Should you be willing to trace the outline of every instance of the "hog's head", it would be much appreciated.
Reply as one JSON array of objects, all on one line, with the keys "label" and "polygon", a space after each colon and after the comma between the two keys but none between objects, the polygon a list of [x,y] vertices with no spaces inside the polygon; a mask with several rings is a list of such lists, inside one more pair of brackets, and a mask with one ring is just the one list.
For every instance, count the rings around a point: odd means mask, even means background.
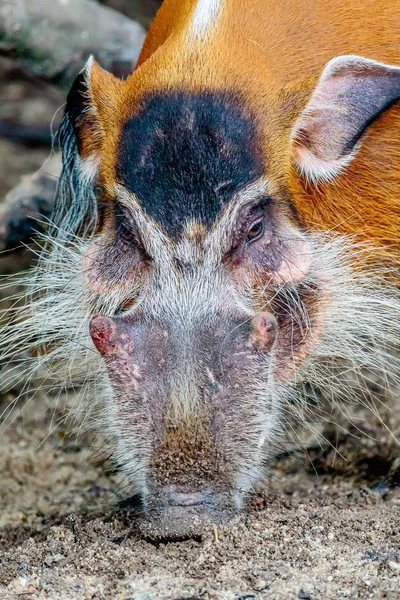
[{"label": "hog's head", "polygon": [[[376,76],[372,66],[355,60],[347,65],[329,65],[303,113],[309,93],[274,95],[275,106],[261,94],[248,103],[242,87],[230,90],[202,84],[186,90],[181,81],[147,85],[145,76],[146,62],[126,83],[115,79],[91,61],[76,81],[68,99],[64,135],[65,160],[70,162],[76,148],[75,173],[89,187],[95,179],[101,186],[98,227],[82,258],[83,279],[91,310],[90,335],[101,359],[110,429],[116,441],[116,455],[145,506],[147,516],[142,525],[148,534],[180,537],[191,533],[206,519],[216,523],[240,507],[249,492],[263,480],[266,464],[285,417],[282,399],[299,366],[308,359],[323,330],[329,284],[319,273],[312,237],[301,222],[287,180],[295,161],[313,179],[333,177],[350,159],[358,131],[372,115],[363,109],[360,88]],[[340,112],[335,105],[338,94],[349,110]],[[330,113],[326,106],[328,93],[332,93]],[[325,102],[323,113],[319,103],[322,94]]]}]

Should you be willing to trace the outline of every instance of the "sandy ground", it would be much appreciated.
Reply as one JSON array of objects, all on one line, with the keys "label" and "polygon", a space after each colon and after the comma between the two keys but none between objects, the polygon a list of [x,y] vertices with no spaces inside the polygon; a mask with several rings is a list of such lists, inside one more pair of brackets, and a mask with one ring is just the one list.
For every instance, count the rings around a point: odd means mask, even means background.
[{"label": "sandy ground", "polygon": [[[400,598],[400,495],[395,476],[386,477],[386,483],[377,490],[373,484],[384,479],[395,466],[395,445],[387,432],[371,420],[362,439],[345,434],[337,443],[338,453],[329,447],[309,449],[307,460],[295,457],[281,459],[273,467],[270,487],[265,496],[258,496],[247,514],[217,530],[210,526],[201,539],[174,543],[149,543],[139,537],[133,516],[118,506],[126,494],[122,475],[113,471],[103,440],[90,435],[78,440],[67,432],[65,424],[54,425],[65,416],[66,399],[37,397],[6,419],[0,431],[0,599],[34,598],[144,600],[164,599],[183,600],[235,600],[272,598],[277,600],[358,598],[391,599]],[[2,400],[5,409],[12,399],[11,393]]]}]

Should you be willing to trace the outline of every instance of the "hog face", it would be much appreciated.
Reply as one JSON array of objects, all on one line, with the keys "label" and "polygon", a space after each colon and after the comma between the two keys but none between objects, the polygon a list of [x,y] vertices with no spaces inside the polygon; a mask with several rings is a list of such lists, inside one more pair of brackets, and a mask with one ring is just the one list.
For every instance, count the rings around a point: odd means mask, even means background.
[{"label": "hog face", "polygon": [[[255,130],[235,99],[214,96],[173,94],[144,100],[137,115],[129,120],[122,129],[115,168],[119,182],[108,185],[113,195],[103,229],[86,251],[82,263],[85,286],[95,299],[90,334],[104,361],[104,368],[112,391],[108,401],[124,467],[146,507],[151,527],[181,537],[207,518],[217,522],[242,505],[247,493],[262,480],[273,442],[279,430],[279,385],[291,376],[297,359],[310,343],[311,317],[307,311],[293,323],[292,307],[280,294],[284,288],[300,298],[310,292],[305,282],[311,266],[311,246],[295,224],[288,203],[271,198],[262,171]],[[110,293],[118,299],[118,310],[112,313],[102,310]]]}]

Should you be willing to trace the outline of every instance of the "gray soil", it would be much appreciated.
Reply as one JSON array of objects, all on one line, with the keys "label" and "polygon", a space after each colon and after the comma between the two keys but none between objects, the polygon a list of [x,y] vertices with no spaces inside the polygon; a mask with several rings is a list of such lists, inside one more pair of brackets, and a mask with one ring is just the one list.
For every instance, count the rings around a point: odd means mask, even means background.
[{"label": "gray soil", "polygon": [[[35,598],[144,600],[163,599],[280,599],[400,598],[400,495],[396,486],[396,474],[387,476],[395,466],[396,445],[385,429],[371,418],[365,424],[363,437],[346,434],[338,436],[335,449],[328,445],[308,449],[307,456],[283,457],[272,468],[270,486],[264,495],[255,496],[247,513],[228,525],[206,529],[201,539],[154,544],[139,537],[134,516],[119,503],[128,495],[126,485],[120,473],[114,471],[107,457],[107,443],[91,434],[78,438],[69,434],[62,422],[66,412],[67,399],[37,396],[4,420],[0,440],[0,598]],[[3,409],[13,400],[11,394],[3,399]],[[391,428],[397,428],[392,414]],[[372,485],[383,480],[384,485]]]}]

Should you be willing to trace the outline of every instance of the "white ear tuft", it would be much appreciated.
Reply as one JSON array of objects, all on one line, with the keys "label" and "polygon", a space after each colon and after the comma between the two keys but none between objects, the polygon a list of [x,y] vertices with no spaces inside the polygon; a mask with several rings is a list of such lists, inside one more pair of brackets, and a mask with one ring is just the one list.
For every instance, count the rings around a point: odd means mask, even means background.
[{"label": "white ear tuft", "polygon": [[88,185],[92,184],[95,180],[98,174],[99,169],[101,160],[99,151],[92,154],[84,158],[81,158],[79,162],[80,175],[84,184]]}]

